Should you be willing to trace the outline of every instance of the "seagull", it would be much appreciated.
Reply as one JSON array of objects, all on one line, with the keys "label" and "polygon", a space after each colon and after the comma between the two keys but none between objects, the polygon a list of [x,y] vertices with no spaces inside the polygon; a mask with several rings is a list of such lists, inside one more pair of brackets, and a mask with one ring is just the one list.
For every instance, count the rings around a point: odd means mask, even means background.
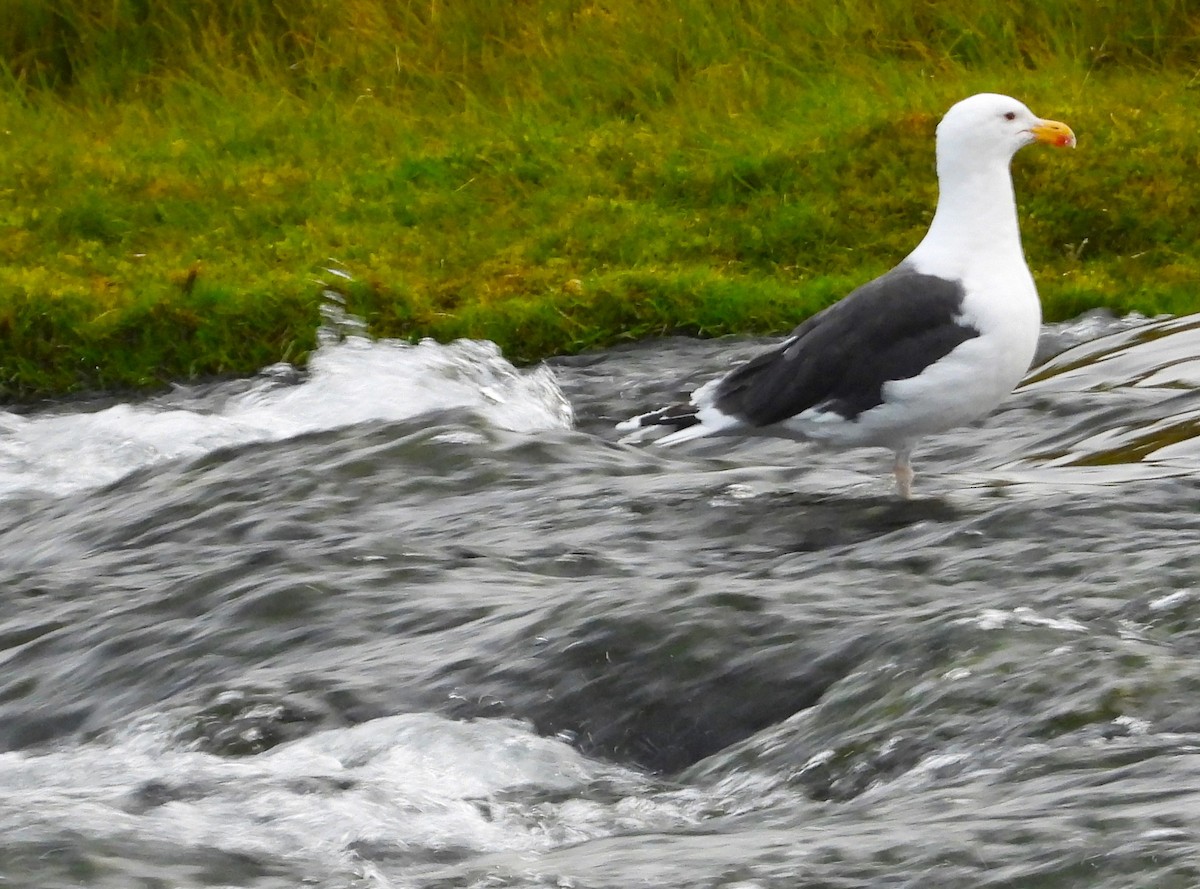
[{"label": "seagull", "polygon": [[1077,139],[1067,124],[1040,118],[1016,98],[990,93],[971,96],[952,106],[936,128],[936,163],[939,187],[937,207],[925,237],[901,263],[800,324],[786,339],[726,374],[697,388],[688,401],[632,417],[616,426],[633,441],[656,429],[672,430],[656,444],[672,445],[708,436],[767,436],[809,441],[832,447],[884,447],[893,451],[897,494],[912,497],[912,450],[921,439],[971,422],[993,410],[1016,386],[1033,361],[1041,323],[1040,301],[1022,250],[1010,164],[1017,150],[1034,142],[1073,148]]}]

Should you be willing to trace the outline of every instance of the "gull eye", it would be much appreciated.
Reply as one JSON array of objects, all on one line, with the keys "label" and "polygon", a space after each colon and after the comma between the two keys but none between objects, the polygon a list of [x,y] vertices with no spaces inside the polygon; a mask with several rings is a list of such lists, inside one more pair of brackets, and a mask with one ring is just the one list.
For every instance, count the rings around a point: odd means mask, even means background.
[{"label": "gull eye", "polygon": [[1016,113],[1011,111],[1004,114],[1005,119],[1011,121],[1016,118]]}]

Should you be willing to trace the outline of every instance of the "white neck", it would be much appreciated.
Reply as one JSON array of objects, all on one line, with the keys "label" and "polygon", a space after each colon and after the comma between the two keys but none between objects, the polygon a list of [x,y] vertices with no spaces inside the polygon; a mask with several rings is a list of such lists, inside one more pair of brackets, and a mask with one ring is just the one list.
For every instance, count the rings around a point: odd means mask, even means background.
[{"label": "white neck", "polygon": [[954,159],[938,157],[939,195],[936,212],[925,237],[907,260],[922,272],[956,278],[962,278],[969,263],[976,264],[984,258],[1024,265],[1013,186],[1007,157],[990,159],[989,163],[979,164],[979,158],[970,159],[972,163],[956,163]]}]

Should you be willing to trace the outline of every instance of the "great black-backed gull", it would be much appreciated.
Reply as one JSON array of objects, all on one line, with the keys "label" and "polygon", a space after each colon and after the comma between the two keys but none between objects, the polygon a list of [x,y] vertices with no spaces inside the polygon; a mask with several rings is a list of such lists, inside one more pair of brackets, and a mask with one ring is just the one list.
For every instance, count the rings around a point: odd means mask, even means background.
[{"label": "great black-backed gull", "polygon": [[1021,244],[1009,162],[1021,147],[1036,142],[1073,147],[1076,137],[1066,124],[1039,118],[1015,98],[981,93],[954,104],[936,128],[936,152],[939,193],[936,211],[924,240],[897,266],[801,324],[783,342],[693,392],[689,402],[642,414],[618,424],[618,430],[645,432],[658,426],[674,429],[657,443],[674,444],[712,435],[763,435],[808,440],[836,447],[881,446],[894,451],[897,492],[910,498],[913,478],[910,456],[919,439],[970,422],[991,411],[1015,387],[1033,360],[1041,322],[1040,304]]}]

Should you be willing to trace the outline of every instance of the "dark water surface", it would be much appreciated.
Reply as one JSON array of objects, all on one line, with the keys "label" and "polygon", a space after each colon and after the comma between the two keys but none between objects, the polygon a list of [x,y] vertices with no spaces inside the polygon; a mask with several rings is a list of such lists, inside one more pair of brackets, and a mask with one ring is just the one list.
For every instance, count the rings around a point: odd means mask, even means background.
[{"label": "dark water surface", "polygon": [[325,343],[306,376],[276,367],[255,380],[181,391],[147,402],[0,415],[0,885],[30,887],[972,887],[1195,887],[1200,885],[1200,317],[1154,321],[1093,317],[1046,331],[1044,365],[987,421],[928,442],[916,456],[918,500],[895,500],[885,451],[823,452],[773,440],[666,450],[618,443],[612,423],[717,373],[757,344],[672,340],[552,362],[549,368],[517,372],[485,344],[406,346],[357,338]]}]

